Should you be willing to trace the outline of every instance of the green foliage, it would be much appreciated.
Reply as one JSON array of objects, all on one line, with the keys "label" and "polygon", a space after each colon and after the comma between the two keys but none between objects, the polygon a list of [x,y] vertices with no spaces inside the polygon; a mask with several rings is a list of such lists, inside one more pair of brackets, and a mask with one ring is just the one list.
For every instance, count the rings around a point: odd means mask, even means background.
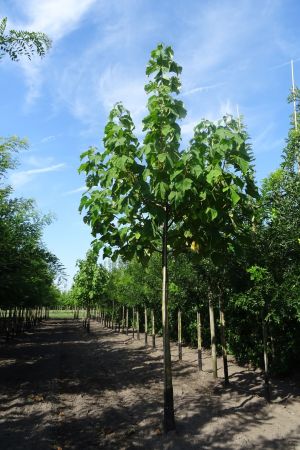
[{"label": "green foliage", "polygon": [[63,278],[63,268],[56,256],[51,253],[46,249],[41,240],[43,227],[49,223],[49,217],[43,216],[37,211],[33,200],[15,199],[11,199],[7,197],[2,197],[0,204],[0,288],[0,301],[1,305],[36,305],[47,302],[52,295],[52,286],[54,281]]},{"label": "green foliage", "polygon": [[52,43],[49,37],[45,33],[17,30],[10,30],[6,34],[7,18],[3,18],[0,22],[0,60],[7,54],[12,61],[18,61],[20,56],[23,55],[30,59],[35,53],[41,57],[45,56],[46,52],[50,49]]},{"label": "green foliage", "polygon": [[[103,256],[117,260],[119,256],[130,262],[113,269],[108,285],[111,298],[119,304],[141,306],[145,304],[159,312],[161,260],[152,254],[163,249],[163,236],[166,236],[169,263],[170,326],[175,338],[177,308],[181,309],[186,324],[183,328],[186,342],[195,342],[196,311],[200,310],[203,317],[206,344],[208,340],[207,294],[212,294],[216,308],[221,299],[225,306],[229,347],[240,361],[262,366],[262,320],[266,323],[269,331],[268,348],[272,373],[289,370],[300,359],[297,351],[300,341],[299,322],[300,274],[298,269],[300,260],[299,230],[300,226],[299,131],[291,130],[280,169],[264,181],[260,197],[255,185],[251,151],[247,134],[237,121],[228,115],[216,123],[203,119],[196,127],[188,148],[182,151],[179,122],[186,114],[183,103],[175,97],[179,92],[181,67],[173,61],[173,50],[160,44],[152,53],[146,70],[149,80],[145,87],[148,96],[148,113],[143,122],[144,140],[140,143],[134,133],[134,125],[129,112],[119,102],[111,112],[104,133],[104,151],[92,148],[81,155],[82,163],[79,170],[85,173],[88,190],[81,199],[80,209],[84,214],[84,221],[91,226],[96,251],[103,247]],[[142,267],[139,262],[148,262],[148,266]]]},{"label": "green foliage", "polygon": [[108,278],[107,270],[101,265],[97,264],[97,255],[92,250],[88,250],[85,260],[78,260],[77,263],[78,270],[74,278],[74,281],[71,289],[69,303],[78,306],[86,308],[90,310],[91,307],[101,306],[106,300],[106,286]]},{"label": "green foliage", "polygon": [[13,136],[9,138],[0,137],[0,189],[1,189],[2,180],[1,179],[5,176],[7,171],[16,167],[16,159],[13,154],[19,151],[19,150],[27,148],[27,144],[26,140],[20,140],[17,136]]},{"label": "green foliage", "polygon": [[47,215],[41,215],[36,208],[34,201],[12,197],[12,189],[3,182],[7,172],[15,167],[17,163],[14,154],[21,148],[26,148],[26,142],[15,137],[0,140],[0,174],[1,178],[0,195],[0,306],[5,307],[20,305],[25,306],[55,303],[59,295],[58,290],[54,283],[60,284],[64,279],[64,270],[57,257],[47,250],[42,241],[43,227],[51,223],[51,217]]},{"label": "green foliage", "polygon": [[120,255],[129,261],[134,255],[145,261],[153,252],[162,250],[162,228],[166,220],[168,237],[168,250],[177,253],[189,250],[193,240],[202,245],[203,254],[218,253],[222,246],[226,247],[234,241],[237,234],[253,216],[253,203],[250,199],[257,196],[253,176],[252,159],[246,133],[240,130],[236,121],[227,116],[217,124],[203,120],[195,129],[195,135],[186,151],[180,151],[180,128],[177,122],[187,114],[182,102],[173,97],[179,93],[181,67],[174,61],[172,49],[161,44],[152,53],[146,71],[150,79],[144,90],[150,95],[148,102],[148,115],[143,119],[144,142],[140,144],[134,134],[134,125],[129,112],[119,102],[111,112],[104,133],[104,152],[91,148],[81,155],[82,162],[79,171],[86,173],[86,183],[88,190],[81,199],[80,211],[85,211],[84,221],[91,226],[97,249],[103,247],[103,256],[115,259]]}]

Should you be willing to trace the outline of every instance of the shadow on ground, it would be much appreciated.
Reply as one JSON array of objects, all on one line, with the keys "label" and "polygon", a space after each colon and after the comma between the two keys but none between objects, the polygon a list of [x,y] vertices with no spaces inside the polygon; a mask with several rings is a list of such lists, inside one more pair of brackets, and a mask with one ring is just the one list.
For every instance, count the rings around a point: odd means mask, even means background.
[{"label": "shadow on ground", "polygon": [[[162,365],[161,352],[143,348],[142,343],[132,342],[129,336],[116,334],[93,323],[92,332],[89,336],[76,320],[49,320],[33,333],[28,333],[14,342],[0,347],[0,449],[28,450],[33,449],[115,449],[226,449],[296,449],[299,443],[300,427],[293,429],[287,436],[282,430],[282,437],[269,437],[268,429],[274,422],[273,409],[267,406],[261,395],[261,379],[259,374],[237,370],[231,377],[231,385],[225,389],[220,382],[213,384],[208,373],[199,375],[192,364],[183,362],[173,363],[177,433],[164,436],[161,429],[162,407]],[[300,390],[296,383],[278,381],[273,386],[273,398],[278,404],[287,403],[299,397]],[[255,441],[248,438],[256,430]]]}]

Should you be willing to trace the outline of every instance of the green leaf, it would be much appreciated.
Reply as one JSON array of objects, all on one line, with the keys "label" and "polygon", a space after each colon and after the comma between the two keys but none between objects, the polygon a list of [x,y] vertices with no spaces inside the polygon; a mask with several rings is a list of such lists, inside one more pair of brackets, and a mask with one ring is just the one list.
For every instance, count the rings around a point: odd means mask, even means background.
[{"label": "green leaf", "polygon": [[222,173],[222,171],[220,167],[216,167],[209,172],[206,177],[207,182],[212,185],[214,182],[215,181],[219,178]]},{"label": "green leaf", "polygon": [[203,169],[202,166],[198,165],[194,165],[192,168],[193,173],[194,175],[195,173],[196,177],[200,177],[198,176],[203,173]]},{"label": "green leaf", "polygon": [[212,222],[218,215],[218,213],[216,209],[209,207],[205,211],[207,215],[210,219]]},{"label": "green leaf", "polygon": [[234,187],[230,186],[230,194],[233,205],[236,205],[239,201],[241,197],[240,196],[236,191]]},{"label": "green leaf", "polygon": [[166,194],[167,188],[168,190],[168,185],[164,182],[160,182],[159,185],[159,189],[161,196],[162,199],[164,199]]},{"label": "green leaf", "polygon": [[241,172],[242,170],[243,174],[246,174],[248,170],[250,165],[249,162],[244,159],[240,157],[237,157],[236,160],[241,169]]},{"label": "green leaf", "polygon": [[143,172],[143,177],[144,181],[147,181],[148,177],[152,174],[151,173],[150,169],[146,168]]},{"label": "green leaf", "polygon": [[171,202],[176,196],[176,191],[171,191],[168,197],[169,201]]},{"label": "green leaf", "polygon": [[167,125],[163,126],[162,130],[162,134],[163,136],[167,136],[171,131],[172,133],[172,127],[170,125]]},{"label": "green leaf", "polygon": [[158,159],[161,163],[165,162],[165,161],[167,157],[167,153],[162,153],[158,155]]}]

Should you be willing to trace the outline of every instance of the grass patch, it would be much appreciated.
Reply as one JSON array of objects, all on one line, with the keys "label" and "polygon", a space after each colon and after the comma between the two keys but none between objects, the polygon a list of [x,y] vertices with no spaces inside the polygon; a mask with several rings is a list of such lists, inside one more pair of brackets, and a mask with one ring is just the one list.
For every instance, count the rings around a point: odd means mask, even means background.
[{"label": "grass patch", "polygon": [[[72,319],[74,318],[74,314],[72,310],[50,310],[49,313],[49,318],[52,319]],[[84,316],[84,312],[82,311],[80,311],[79,316],[79,318],[83,318]]]}]

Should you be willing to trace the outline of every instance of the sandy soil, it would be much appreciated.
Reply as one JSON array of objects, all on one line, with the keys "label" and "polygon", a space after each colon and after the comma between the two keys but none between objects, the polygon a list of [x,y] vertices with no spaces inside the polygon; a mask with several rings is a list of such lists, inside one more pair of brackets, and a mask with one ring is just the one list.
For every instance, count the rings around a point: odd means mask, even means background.
[{"label": "sandy soil", "polygon": [[157,340],[157,350],[145,348],[142,333],[140,341],[104,328],[96,322],[92,322],[90,336],[85,332],[80,323],[72,320],[50,320],[32,333],[28,333],[16,341],[0,347],[0,450],[93,449],[181,449],[225,450],[248,449],[300,449],[300,388],[299,379],[273,380],[273,404],[267,405],[262,396],[262,380],[259,373],[242,368],[230,361],[230,387],[225,389],[222,384],[222,369],[220,361],[219,380],[212,382],[209,353],[204,355],[204,371],[200,374],[196,367],[196,350],[183,348],[183,362],[177,362],[177,348],[173,345],[174,396],[178,431],[165,436],[162,432],[162,364],[161,339]]}]

